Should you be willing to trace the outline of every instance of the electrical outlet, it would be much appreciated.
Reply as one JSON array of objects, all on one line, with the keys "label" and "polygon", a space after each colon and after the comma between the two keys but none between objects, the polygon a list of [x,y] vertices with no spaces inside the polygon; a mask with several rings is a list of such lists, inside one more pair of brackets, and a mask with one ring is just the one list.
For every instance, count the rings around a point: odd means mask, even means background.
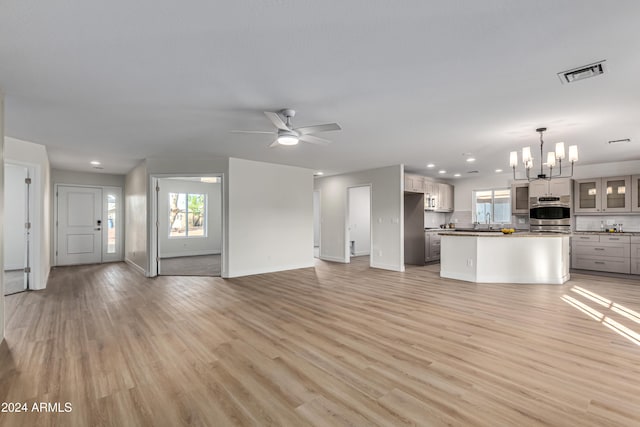
[{"label": "electrical outlet", "polygon": [[472,267],[473,265],[473,259],[469,258],[467,260],[467,265],[468,267]]}]

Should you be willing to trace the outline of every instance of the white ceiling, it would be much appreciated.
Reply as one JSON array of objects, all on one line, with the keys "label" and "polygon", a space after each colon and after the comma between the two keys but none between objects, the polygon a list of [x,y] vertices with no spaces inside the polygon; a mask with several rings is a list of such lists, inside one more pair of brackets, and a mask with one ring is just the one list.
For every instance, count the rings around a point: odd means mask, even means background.
[{"label": "white ceiling", "polygon": [[[302,166],[334,173],[402,163],[410,170],[423,171],[428,161],[449,171],[444,177],[470,170],[461,153],[472,153],[479,160],[471,167],[487,175],[497,168],[508,169],[508,151],[537,143],[536,126],[548,126],[546,141],[580,145],[580,163],[598,163],[640,158],[640,38],[637,27],[640,16],[640,1],[526,1],[322,0],[151,1],[3,0],[0,4],[0,86],[6,94],[6,135],[47,145],[54,168],[90,170],[89,160],[102,160],[105,172],[126,173],[141,159],[153,155],[213,154]],[[229,134],[230,129],[272,129],[261,111],[296,108],[295,126],[337,121],[345,130],[323,135],[335,141],[329,146],[301,145],[269,149],[270,136]],[[608,74],[563,86],[555,73],[606,58]],[[606,140],[632,138],[632,144],[608,145]]]}]

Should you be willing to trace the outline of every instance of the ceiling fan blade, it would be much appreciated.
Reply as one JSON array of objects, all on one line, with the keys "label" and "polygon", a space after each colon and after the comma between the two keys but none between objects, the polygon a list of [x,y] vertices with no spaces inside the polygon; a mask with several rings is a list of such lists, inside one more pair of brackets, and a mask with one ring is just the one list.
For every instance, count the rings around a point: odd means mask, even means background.
[{"label": "ceiling fan blade", "polygon": [[257,131],[239,130],[231,130],[230,133],[236,133],[255,134],[276,134],[276,132],[270,131]]},{"label": "ceiling fan blade", "polygon": [[277,139],[274,142],[269,145],[269,148],[273,148],[279,145],[280,145]]},{"label": "ceiling fan blade", "polygon": [[293,129],[301,135],[305,135],[315,133],[331,131],[337,131],[342,129],[341,126],[336,123],[329,123],[331,124],[326,124],[303,127]]},{"label": "ceiling fan blade", "polygon": [[331,143],[331,141],[325,139],[310,135],[306,134],[308,135],[302,135],[298,138],[302,141],[309,143],[325,145]]},{"label": "ceiling fan blade", "polygon": [[282,119],[279,114],[278,114],[274,112],[264,112],[264,113],[267,117],[276,127],[277,128],[281,130],[289,130],[289,129],[286,124]]}]

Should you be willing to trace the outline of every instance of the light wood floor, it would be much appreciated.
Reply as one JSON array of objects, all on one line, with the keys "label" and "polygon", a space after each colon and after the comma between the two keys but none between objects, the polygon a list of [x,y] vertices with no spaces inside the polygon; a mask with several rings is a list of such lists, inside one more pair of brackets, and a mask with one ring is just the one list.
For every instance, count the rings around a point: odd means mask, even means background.
[{"label": "light wood floor", "polygon": [[398,425],[573,426],[640,425],[640,346],[606,326],[603,316],[597,321],[573,306],[583,304],[632,330],[640,332],[640,281],[577,275],[564,286],[475,284],[439,279],[436,266],[410,268],[404,273],[368,269],[368,260],[358,259],[349,266],[318,261],[315,268],[234,279],[192,277],[144,279],[123,263],[54,269],[47,290],[7,296],[7,339],[0,349],[0,402],[72,402],[72,413],[0,414],[0,425],[120,426],[239,425],[333,426]]}]

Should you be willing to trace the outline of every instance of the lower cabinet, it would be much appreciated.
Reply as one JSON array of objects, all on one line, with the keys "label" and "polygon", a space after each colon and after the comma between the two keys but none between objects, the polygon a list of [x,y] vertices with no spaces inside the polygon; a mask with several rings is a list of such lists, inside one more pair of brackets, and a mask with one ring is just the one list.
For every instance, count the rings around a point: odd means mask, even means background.
[{"label": "lower cabinet", "polygon": [[631,274],[640,274],[640,236],[631,236]]},{"label": "lower cabinet", "polygon": [[440,249],[441,237],[438,233],[440,231],[425,231],[425,262],[440,261]]},{"label": "lower cabinet", "polygon": [[632,262],[631,243],[631,236],[626,236],[616,235],[612,236],[606,235],[574,235],[572,238],[572,268],[599,271],[630,274]]}]

